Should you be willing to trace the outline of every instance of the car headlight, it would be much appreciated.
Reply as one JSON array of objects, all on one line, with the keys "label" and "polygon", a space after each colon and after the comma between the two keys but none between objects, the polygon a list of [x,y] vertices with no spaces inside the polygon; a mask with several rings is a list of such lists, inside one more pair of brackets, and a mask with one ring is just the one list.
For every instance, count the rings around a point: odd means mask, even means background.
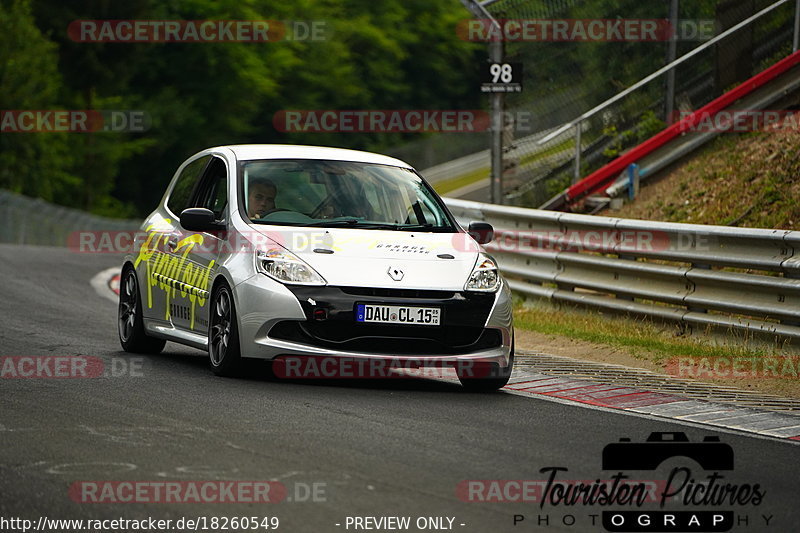
[{"label": "car headlight", "polygon": [[465,286],[465,290],[470,291],[493,292],[497,291],[500,286],[500,277],[496,263],[492,258],[483,253],[479,253],[475,266],[472,271]]},{"label": "car headlight", "polygon": [[293,254],[285,250],[278,248],[270,248],[270,249],[257,251],[256,258],[256,267],[258,271],[278,281],[283,283],[307,285],[326,285],[326,280],[309,265]]}]

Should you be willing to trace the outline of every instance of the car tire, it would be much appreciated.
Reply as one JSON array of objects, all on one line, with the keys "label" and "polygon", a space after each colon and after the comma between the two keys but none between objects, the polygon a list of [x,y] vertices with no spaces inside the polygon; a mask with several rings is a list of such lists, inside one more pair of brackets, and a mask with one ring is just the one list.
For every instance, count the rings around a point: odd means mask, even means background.
[{"label": "car tire", "polygon": [[208,342],[209,366],[216,375],[230,377],[237,376],[241,370],[242,362],[238,332],[238,326],[232,292],[226,283],[222,282],[214,289],[211,299]]},{"label": "car tire", "polygon": [[165,340],[148,336],[144,330],[141,297],[136,271],[128,264],[123,270],[121,275],[118,312],[118,330],[121,346],[127,352],[145,354],[156,354],[161,352],[166,344]]},{"label": "car tire", "polygon": [[515,347],[513,339],[510,353],[508,366],[504,368],[496,367],[492,368],[490,375],[486,377],[468,377],[460,375],[458,376],[461,383],[465,390],[472,392],[491,392],[500,389],[506,385],[510,379],[513,368]]}]

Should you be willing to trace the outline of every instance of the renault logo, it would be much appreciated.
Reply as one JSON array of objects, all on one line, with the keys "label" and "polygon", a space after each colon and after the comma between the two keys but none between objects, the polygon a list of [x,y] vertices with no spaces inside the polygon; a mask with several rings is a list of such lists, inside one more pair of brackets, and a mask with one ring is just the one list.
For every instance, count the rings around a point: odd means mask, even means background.
[{"label": "renault logo", "polygon": [[404,275],[403,271],[397,268],[393,267],[389,267],[387,274],[395,281],[401,281]]}]

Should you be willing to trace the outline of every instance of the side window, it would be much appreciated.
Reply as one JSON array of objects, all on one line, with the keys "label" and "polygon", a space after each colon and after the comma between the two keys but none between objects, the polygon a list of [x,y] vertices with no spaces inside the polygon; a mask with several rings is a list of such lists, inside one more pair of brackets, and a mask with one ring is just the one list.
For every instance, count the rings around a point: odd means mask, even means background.
[{"label": "side window", "polygon": [[223,220],[227,203],[227,169],[223,160],[215,156],[208,166],[196,195],[193,207],[202,207],[213,211],[217,220]]},{"label": "side window", "polygon": [[167,201],[167,206],[172,213],[179,216],[181,212],[189,206],[189,201],[197,183],[211,156],[204,156],[192,162],[183,169]]}]

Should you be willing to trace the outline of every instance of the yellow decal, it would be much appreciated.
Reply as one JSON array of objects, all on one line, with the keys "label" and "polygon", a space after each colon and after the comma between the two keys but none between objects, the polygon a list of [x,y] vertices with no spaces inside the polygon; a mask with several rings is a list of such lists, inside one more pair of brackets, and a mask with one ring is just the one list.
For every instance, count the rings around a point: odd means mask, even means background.
[{"label": "yellow decal", "polygon": [[173,255],[158,251],[159,245],[167,244],[170,234],[153,229],[152,225],[145,228],[149,235],[142,246],[134,263],[134,268],[144,261],[146,268],[147,290],[147,300],[148,308],[152,308],[152,287],[158,286],[166,294],[165,320],[170,320],[170,299],[178,295],[184,298],[188,297],[191,303],[190,328],[194,328],[196,305],[203,306],[207,298],[211,274],[215,261],[211,261],[206,268],[189,260],[188,255],[197,245],[203,245],[204,237],[200,234],[193,234],[177,242]]},{"label": "yellow decal", "polygon": [[[151,286],[154,285],[153,280],[153,273],[150,260],[159,247],[163,238],[163,244],[167,244],[169,234],[154,228],[156,224],[151,224],[146,227],[147,237],[140,249],[134,264],[134,268],[138,268],[139,264],[144,261],[146,266],[147,292],[147,302],[148,308],[152,308],[152,293]],[[164,221],[169,224],[169,218]]]}]

